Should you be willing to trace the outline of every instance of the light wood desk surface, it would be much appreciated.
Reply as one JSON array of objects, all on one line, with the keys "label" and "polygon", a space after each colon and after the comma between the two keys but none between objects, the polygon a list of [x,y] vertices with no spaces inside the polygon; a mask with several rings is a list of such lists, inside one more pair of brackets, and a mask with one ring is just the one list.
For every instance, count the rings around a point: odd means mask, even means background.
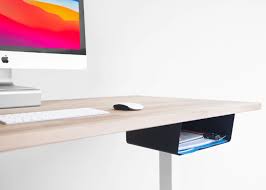
[{"label": "light wood desk surface", "polygon": [[[42,111],[89,107],[109,111],[110,114],[101,116],[69,119],[14,125],[0,125],[0,151],[8,151],[16,149],[66,141],[89,137],[129,131],[134,130],[161,126],[171,124],[208,118],[244,112],[258,110],[262,106],[258,103],[242,102],[203,100],[184,99],[172,98],[146,97],[139,96],[133,96],[129,97],[119,97],[97,98],[74,100],[50,101],[43,102],[41,107],[10,109],[4,109],[0,110],[0,114],[21,113]],[[141,111],[116,111],[112,109],[113,104],[121,102],[129,102],[140,103],[144,105],[145,109]]]}]

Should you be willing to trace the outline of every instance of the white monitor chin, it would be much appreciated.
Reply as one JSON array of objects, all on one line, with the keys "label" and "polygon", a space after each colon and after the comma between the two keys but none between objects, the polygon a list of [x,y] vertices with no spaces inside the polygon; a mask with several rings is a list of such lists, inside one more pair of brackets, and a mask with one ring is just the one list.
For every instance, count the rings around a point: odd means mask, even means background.
[{"label": "white monitor chin", "polygon": [[5,51],[0,51],[0,69],[2,68],[27,69],[54,69],[73,70],[77,70],[86,69],[87,67],[87,56],[85,55],[64,54],[48,53],[39,53],[27,52]]}]

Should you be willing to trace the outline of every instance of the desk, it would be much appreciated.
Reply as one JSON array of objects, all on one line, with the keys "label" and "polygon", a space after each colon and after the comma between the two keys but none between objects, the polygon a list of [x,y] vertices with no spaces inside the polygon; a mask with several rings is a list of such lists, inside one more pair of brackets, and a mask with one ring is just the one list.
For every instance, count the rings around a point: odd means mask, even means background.
[{"label": "desk", "polygon": [[[131,96],[129,97],[117,97],[97,98],[74,100],[46,101],[39,107],[11,109],[6,109],[0,110],[0,114],[21,113],[64,109],[88,107],[105,110],[110,112],[110,114],[96,117],[88,117],[41,122],[13,125],[0,125],[0,151],[8,151],[47,144],[56,143],[78,139],[123,132],[133,132],[138,130],[158,127],[192,121],[236,114],[238,113],[252,111],[260,109],[260,103],[205,100],[166,98],[138,96]],[[161,190],[171,190],[171,154],[160,152],[160,163],[161,183]],[[132,102],[144,104],[145,109],[141,111],[130,112],[120,111],[116,111],[112,109],[112,105],[121,102]]]}]

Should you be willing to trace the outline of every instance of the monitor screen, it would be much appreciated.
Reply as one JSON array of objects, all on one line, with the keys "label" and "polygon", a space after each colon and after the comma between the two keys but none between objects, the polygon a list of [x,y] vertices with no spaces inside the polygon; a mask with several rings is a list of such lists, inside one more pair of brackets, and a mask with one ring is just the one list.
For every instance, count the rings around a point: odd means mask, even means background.
[{"label": "monitor screen", "polygon": [[83,0],[0,0],[0,50],[21,51],[52,53],[81,54],[86,54],[85,45],[84,13]]}]

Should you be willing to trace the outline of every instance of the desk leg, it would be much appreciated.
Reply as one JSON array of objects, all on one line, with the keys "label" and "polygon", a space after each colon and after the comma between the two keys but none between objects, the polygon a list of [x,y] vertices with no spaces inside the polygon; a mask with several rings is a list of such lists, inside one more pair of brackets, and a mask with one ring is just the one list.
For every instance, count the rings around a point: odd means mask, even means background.
[{"label": "desk leg", "polygon": [[159,152],[159,168],[160,186],[160,190],[172,190],[172,159],[171,154],[162,152]]}]

